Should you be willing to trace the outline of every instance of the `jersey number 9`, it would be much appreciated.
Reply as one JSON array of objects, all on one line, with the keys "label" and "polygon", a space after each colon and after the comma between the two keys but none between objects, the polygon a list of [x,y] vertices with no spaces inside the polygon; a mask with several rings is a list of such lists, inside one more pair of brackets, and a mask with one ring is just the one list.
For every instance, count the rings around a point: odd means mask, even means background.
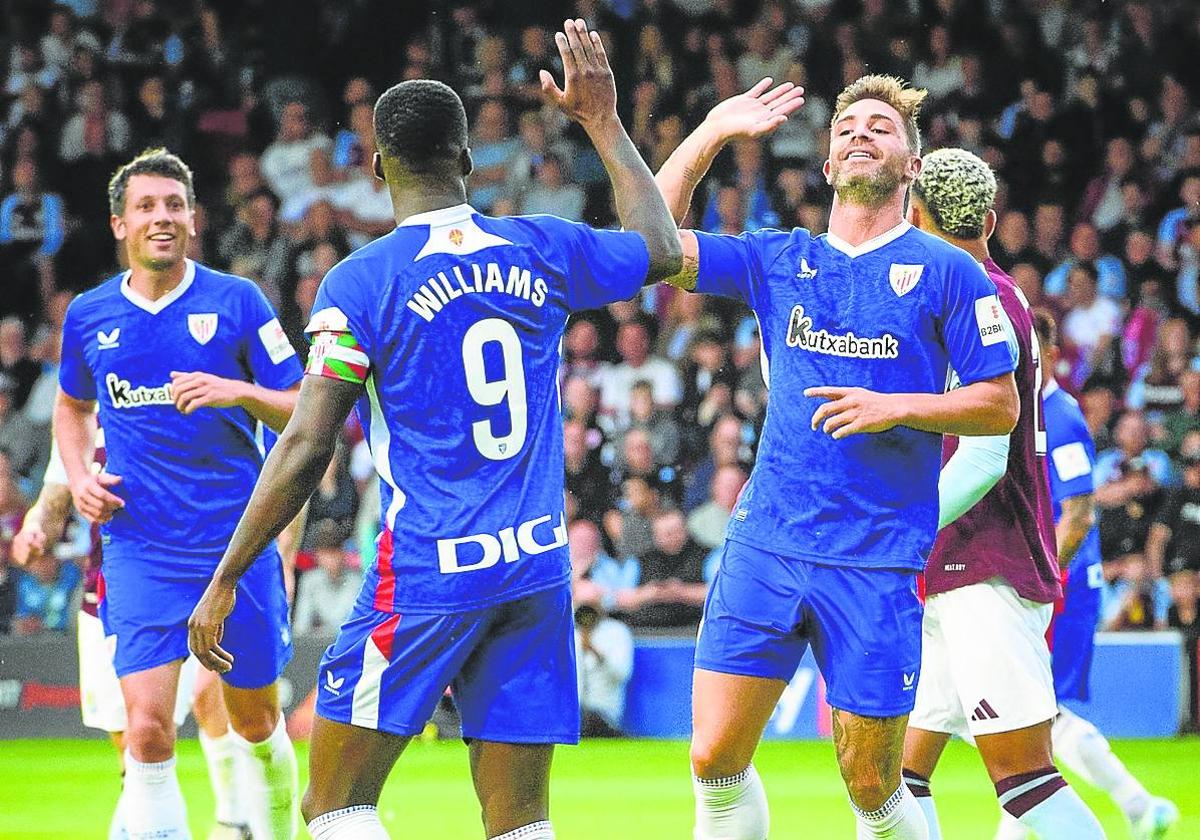
[{"label": "jersey number 9", "polygon": [[[486,459],[499,461],[513,458],[521,451],[527,435],[527,402],[521,343],[516,331],[509,322],[495,317],[475,322],[466,332],[463,339],[462,353],[466,383],[472,399],[481,406],[488,407],[506,403],[509,415],[509,432],[501,437],[493,434],[493,421],[485,419],[472,423],[473,440],[478,450]],[[486,345],[494,342],[500,346],[503,363],[503,374],[500,378],[489,380],[485,371],[484,350]]]}]

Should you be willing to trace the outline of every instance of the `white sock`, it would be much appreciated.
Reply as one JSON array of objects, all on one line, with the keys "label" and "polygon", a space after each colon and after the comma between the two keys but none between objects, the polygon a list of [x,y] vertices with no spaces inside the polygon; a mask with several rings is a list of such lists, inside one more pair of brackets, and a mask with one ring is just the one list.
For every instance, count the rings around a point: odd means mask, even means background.
[{"label": "white sock", "polygon": [[244,781],[243,811],[256,840],[291,840],[295,837],[298,818],[297,790],[298,786],[298,771],[294,748],[287,734],[284,720],[281,714],[276,727],[267,740],[253,744],[231,730],[229,735],[242,757],[242,773]]},{"label": "white sock", "polygon": [[1038,837],[1056,840],[1104,840],[1105,835],[1096,818],[1074,791],[1070,788],[1053,765],[1037,770],[1003,779],[996,783],[997,795],[1002,808]]},{"label": "white sock", "polygon": [[494,837],[489,840],[554,840],[555,836],[553,828],[549,820],[532,823]]},{"label": "white sock", "polygon": [[913,795],[903,782],[894,794],[879,808],[870,812],[864,812],[851,802],[851,806],[855,813],[857,824],[856,840],[872,840],[872,838],[883,838],[887,840],[929,840],[930,835],[925,814]]},{"label": "white sock", "polygon": [[1110,744],[1091,722],[1076,715],[1061,705],[1052,728],[1053,747],[1055,759],[1090,784],[1106,792],[1131,822],[1136,822],[1150,806],[1151,796],[1145,788],[1113,753]]},{"label": "white sock", "polygon": [[694,840],[765,840],[769,830],[769,812],[765,791],[753,764],[734,776],[717,779],[701,779],[693,776],[695,800],[695,817]]},{"label": "white sock", "polygon": [[376,807],[369,805],[360,805],[330,812],[317,817],[306,826],[313,840],[389,840],[389,836],[379,820]]},{"label": "white sock", "polygon": [[998,825],[994,840],[1025,840],[1028,836],[1028,830],[1021,822],[1006,811],[1001,809],[1000,821]]},{"label": "white sock", "polygon": [[123,811],[124,789],[122,786],[122,790],[115,807],[110,823],[108,831],[107,840],[128,840],[128,835],[125,828]]},{"label": "white sock", "polygon": [[936,808],[931,791],[930,781],[922,776],[910,770],[904,770],[902,774],[902,780],[917,802],[925,818],[929,836],[929,840],[941,840],[942,836]]},{"label": "white sock", "polygon": [[174,755],[166,761],[157,763],[144,763],[134,760],[127,750],[125,757],[125,780],[121,803],[121,811],[130,840],[188,840],[190,835],[187,825],[186,809],[176,773]]},{"label": "white sock", "polygon": [[218,737],[210,737],[201,729],[199,733],[199,740],[207,763],[209,779],[215,802],[215,818],[217,822],[232,825],[244,825],[248,823],[241,801],[238,773],[238,751],[230,732]]}]

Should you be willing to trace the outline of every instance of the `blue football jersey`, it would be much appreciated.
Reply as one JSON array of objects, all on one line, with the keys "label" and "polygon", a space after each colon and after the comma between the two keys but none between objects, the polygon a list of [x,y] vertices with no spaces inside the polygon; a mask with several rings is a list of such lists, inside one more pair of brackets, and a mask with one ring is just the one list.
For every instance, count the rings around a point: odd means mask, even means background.
[{"label": "blue football jersey", "polygon": [[390,233],[356,251],[332,269],[321,284],[307,330],[314,340],[308,373],[365,383],[364,395],[357,408],[381,483],[383,525],[376,566],[367,573],[359,605],[383,611],[432,612],[472,609],[511,600],[567,581],[569,572],[565,516],[562,429],[557,387],[561,340],[568,314],[633,297],[646,279],[650,258],[643,238],[637,233],[601,231],[549,216],[489,218],[461,205],[411,217]]},{"label": "blue football jersey", "polygon": [[815,237],[805,230],[752,232],[736,237],[698,233],[700,262],[697,291],[739,298],[756,313],[762,338],[763,372],[769,388],[766,419],[755,468],[729,523],[727,537],[780,554],[834,564],[918,570],[923,569],[934,540],[937,521],[941,435],[904,427],[837,440],[809,425],[822,400],[803,396],[804,389],[816,386],[858,386],[881,392],[943,393],[951,365],[964,385],[1012,372],[1016,363],[1008,342],[1008,327],[992,281],[968,253],[904,223],[857,248],[827,234]]},{"label": "blue football jersey", "polygon": [[126,501],[103,529],[105,559],[144,554],[146,550],[213,568],[225,548],[248,501],[264,459],[262,426],[243,408],[202,408],[186,416],[176,409],[172,397],[171,372],[205,372],[226,378],[252,381],[270,389],[287,389],[301,380],[302,368],[265,296],[252,281],[215,271],[188,260],[183,281],[166,296],[151,302],[129,287],[127,271],[76,298],[69,307],[63,329],[60,387],[72,398],[98,401],[100,425],[105,429],[107,471],[123,479],[112,491]]},{"label": "blue football jersey", "polygon": [[[1043,390],[1043,397],[1048,455],[1048,473],[1055,522],[1061,518],[1063,500],[1073,497],[1092,493],[1094,489],[1093,471],[1096,458],[1094,444],[1078,402],[1051,380]],[[1097,524],[1091,528],[1069,565],[1067,609],[1071,608],[1074,593],[1084,590],[1099,590],[1102,584],[1099,529]]]}]

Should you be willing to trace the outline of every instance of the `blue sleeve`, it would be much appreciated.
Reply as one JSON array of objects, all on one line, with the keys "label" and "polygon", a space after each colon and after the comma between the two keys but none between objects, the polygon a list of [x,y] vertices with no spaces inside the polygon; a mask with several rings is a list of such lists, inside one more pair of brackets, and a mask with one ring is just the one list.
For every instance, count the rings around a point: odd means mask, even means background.
[{"label": "blue sleeve", "polygon": [[242,331],[245,356],[253,380],[260,386],[275,390],[286,390],[295,385],[302,378],[302,369],[296,354],[267,298],[256,285],[247,282],[243,303],[242,320]]},{"label": "blue sleeve", "polygon": [[59,385],[67,395],[79,400],[96,400],[95,378],[84,357],[78,309],[79,302],[77,298],[68,309],[64,320],[59,369]]},{"label": "blue sleeve", "polygon": [[1043,283],[1043,290],[1045,294],[1053,296],[1060,296],[1066,293],[1070,264],[1069,262],[1063,262],[1054,268],[1047,274]]},{"label": "blue sleeve", "polygon": [[1015,371],[1017,360],[1009,341],[1012,328],[1000,302],[995,286],[979,264],[964,252],[952,255],[945,265],[944,297],[941,318],[942,332],[952,368],[964,386]]},{"label": "blue sleeve", "polygon": [[1096,457],[1094,445],[1081,416],[1075,418],[1047,411],[1048,449],[1047,468],[1052,498],[1060,503],[1066,499],[1094,492],[1093,474]]},{"label": "blue sleeve", "polygon": [[755,292],[775,258],[789,243],[794,233],[763,229],[734,236],[695,231],[699,250],[699,270],[695,292],[734,298],[742,301],[753,308]]},{"label": "blue sleeve", "polygon": [[553,236],[557,233],[561,242],[567,245],[565,256],[565,292],[568,307],[573,311],[593,309],[634,297],[645,283],[650,266],[648,248],[641,233],[595,229],[585,224],[548,217],[539,217],[538,223],[551,229],[546,232]]},{"label": "blue sleeve", "polygon": [[62,199],[57,194],[45,193],[42,204],[44,220],[44,227],[43,242],[39,253],[45,256],[54,256],[60,249],[65,238],[65,209]]},{"label": "blue sleeve", "polygon": [[13,240],[12,231],[12,219],[14,209],[19,197],[15,194],[11,194],[0,202],[0,245],[10,244]]}]

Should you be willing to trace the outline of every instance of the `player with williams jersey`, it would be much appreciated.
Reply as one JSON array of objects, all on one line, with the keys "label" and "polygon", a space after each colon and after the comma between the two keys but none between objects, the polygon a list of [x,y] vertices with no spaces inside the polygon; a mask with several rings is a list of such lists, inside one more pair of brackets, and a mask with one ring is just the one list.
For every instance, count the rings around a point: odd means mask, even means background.
[{"label": "player with williams jersey", "polygon": [[466,204],[466,180],[471,170],[466,117],[458,95],[441,83],[420,79],[393,86],[375,106],[376,174],[388,182],[398,227],[336,265],[323,280],[308,329],[314,344],[295,417],[276,444],[241,525],[191,623],[191,647],[205,665],[222,671],[238,663],[221,645],[221,625],[234,606],[235,585],[263,544],[295,515],[329,461],[337,429],[356,402],[381,483],[384,518],[376,566],[368,572],[355,608],[322,660],[304,813],[315,840],[386,838],[375,809],[381,788],[396,759],[425,723],[448,684],[454,687],[487,837],[538,840],[554,836],[548,817],[548,773],[554,743],[574,743],[579,731],[565,515],[562,430],[557,389],[560,343],[568,313],[632,297],[641,286],[679,271],[679,240],[651,176],[617,119],[614,82],[598,35],[570,20],[555,37],[566,74],[565,92],[543,71],[544,96],[584,128],[608,169],[624,232],[600,231],[549,216],[487,218]]}]

